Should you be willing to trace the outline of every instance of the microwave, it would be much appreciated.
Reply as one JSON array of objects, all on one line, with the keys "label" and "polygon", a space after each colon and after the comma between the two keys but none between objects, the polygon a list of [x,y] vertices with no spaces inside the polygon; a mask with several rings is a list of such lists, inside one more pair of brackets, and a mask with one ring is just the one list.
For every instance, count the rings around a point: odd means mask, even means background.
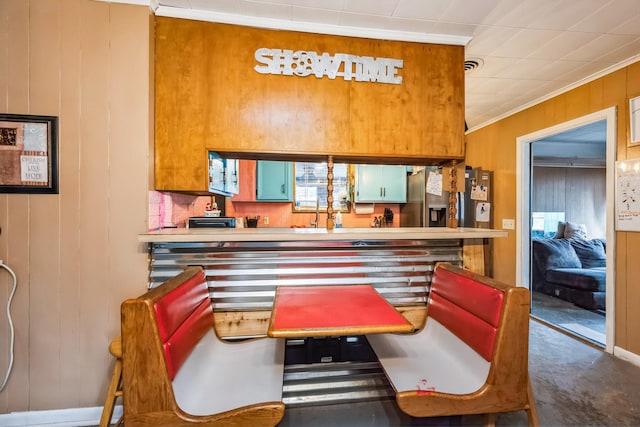
[{"label": "microwave", "polygon": [[188,228],[235,228],[236,224],[236,219],[233,217],[190,217],[188,221]]}]

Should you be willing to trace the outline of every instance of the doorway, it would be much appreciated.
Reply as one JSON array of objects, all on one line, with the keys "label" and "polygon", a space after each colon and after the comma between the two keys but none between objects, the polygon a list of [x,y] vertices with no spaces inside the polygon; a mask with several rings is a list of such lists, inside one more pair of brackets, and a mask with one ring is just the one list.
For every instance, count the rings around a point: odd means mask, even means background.
[{"label": "doorway", "polygon": [[[532,316],[540,315],[546,304],[556,311],[557,316],[571,309],[576,309],[571,296],[567,296],[561,288],[545,294],[534,289],[533,277],[539,264],[532,262],[534,257],[533,245],[538,236],[532,238],[532,228],[535,233],[548,233],[546,237],[552,239],[551,233],[556,234],[558,230],[551,230],[552,226],[540,226],[541,214],[547,214],[551,217],[550,224],[558,225],[558,217],[562,212],[546,212],[539,208],[540,204],[534,205],[533,192],[535,160],[545,156],[539,154],[545,150],[536,148],[536,142],[550,141],[552,136],[562,134],[574,129],[604,126],[605,144],[605,197],[603,243],[606,247],[605,264],[606,284],[600,296],[602,300],[602,311],[599,315],[604,317],[604,336],[591,334],[578,322],[551,316],[550,322],[572,334],[604,346],[607,352],[613,352],[613,334],[615,278],[613,272],[613,264],[615,247],[614,220],[613,208],[615,187],[614,181],[616,136],[616,108],[610,108],[517,138],[517,211],[520,215],[516,232],[517,248],[517,260],[516,271],[519,282],[530,289],[535,298],[532,302]],[[553,239],[553,244],[561,246],[569,243]],[[584,301],[577,299],[584,306]],[[556,146],[555,153],[560,152]],[[592,314],[598,315],[595,309]],[[537,307],[539,312],[533,312]],[[539,210],[534,210],[537,205]]]}]

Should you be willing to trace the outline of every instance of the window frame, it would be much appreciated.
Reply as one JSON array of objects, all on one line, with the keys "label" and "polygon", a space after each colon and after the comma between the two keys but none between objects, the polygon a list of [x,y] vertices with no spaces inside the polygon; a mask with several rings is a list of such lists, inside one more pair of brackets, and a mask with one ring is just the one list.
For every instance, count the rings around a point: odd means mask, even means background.
[{"label": "window frame", "polygon": [[[293,162],[293,191],[292,212],[297,213],[302,213],[327,212],[327,205],[326,188],[327,184],[326,169],[327,162]],[[333,211],[347,213],[351,211],[355,165],[344,163],[335,163],[333,171],[334,175],[333,182],[334,187],[333,192]],[[299,190],[298,173],[298,167],[305,167],[304,165],[324,165],[325,174],[316,186],[317,189],[324,187],[325,191],[315,191],[319,196],[316,200],[318,204],[313,204],[307,199],[299,202],[298,197],[303,192]],[[336,170],[340,171],[344,165],[345,175],[336,176]],[[345,197],[339,197],[340,193]],[[317,170],[317,166],[313,167]]]}]

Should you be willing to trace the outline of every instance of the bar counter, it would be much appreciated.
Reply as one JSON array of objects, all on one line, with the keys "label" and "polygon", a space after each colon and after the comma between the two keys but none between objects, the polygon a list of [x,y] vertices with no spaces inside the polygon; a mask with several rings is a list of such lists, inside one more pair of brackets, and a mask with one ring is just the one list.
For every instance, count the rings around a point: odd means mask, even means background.
[{"label": "bar counter", "polygon": [[204,266],[216,319],[216,331],[224,337],[262,336],[266,335],[277,286],[292,286],[371,285],[412,324],[419,329],[424,319],[432,272],[437,262],[447,262],[482,274],[490,264],[489,246],[492,239],[507,236],[507,231],[469,228],[341,228],[337,229],[264,227],[260,228],[175,228],[152,231],[139,235],[139,241],[149,245],[149,288],[154,287],[181,272],[189,265]]},{"label": "bar counter", "polygon": [[459,239],[477,239],[507,237],[507,231],[501,230],[473,228],[416,227],[382,228],[337,228],[333,230],[328,230],[324,228],[308,228],[261,227],[257,228],[170,228],[147,232],[139,235],[139,241],[148,243],[167,242],[231,242],[308,241],[321,241],[404,240]]}]

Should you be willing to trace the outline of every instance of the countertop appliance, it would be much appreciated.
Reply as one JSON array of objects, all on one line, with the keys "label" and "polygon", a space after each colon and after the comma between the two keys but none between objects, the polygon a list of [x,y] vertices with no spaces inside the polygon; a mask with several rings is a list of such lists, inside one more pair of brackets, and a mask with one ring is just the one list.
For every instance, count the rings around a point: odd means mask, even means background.
[{"label": "countertop appliance", "polygon": [[[449,192],[443,190],[441,195],[436,195],[426,192],[427,180],[430,169],[423,169],[407,177],[407,202],[400,205],[400,227],[446,227],[449,213]],[[468,192],[457,192],[458,227],[473,227],[472,222],[468,216],[465,207],[472,204]]]},{"label": "countertop appliance", "polygon": [[190,217],[188,221],[188,228],[235,228],[236,224],[236,219],[233,217]]}]

